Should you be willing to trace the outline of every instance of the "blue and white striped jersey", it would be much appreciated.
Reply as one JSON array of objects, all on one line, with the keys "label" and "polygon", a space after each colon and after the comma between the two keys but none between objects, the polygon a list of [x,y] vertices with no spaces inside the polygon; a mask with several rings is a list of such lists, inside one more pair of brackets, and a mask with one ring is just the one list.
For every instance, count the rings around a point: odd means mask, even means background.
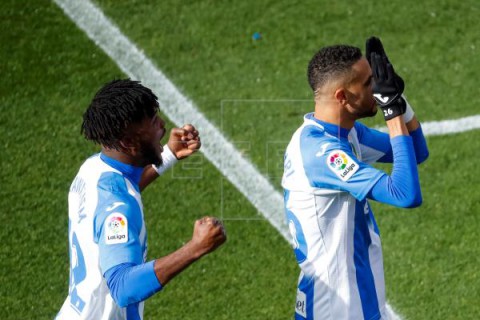
[{"label": "blue and white striped jersey", "polygon": [[69,294],[56,318],[59,319],[143,319],[143,302],[132,304],[125,308],[119,307],[111,297],[104,275],[106,271],[114,266],[124,263],[133,263],[137,265],[145,262],[147,252],[146,231],[144,222],[142,202],[138,185],[143,169],[127,165],[110,158],[102,154],[98,154],[87,159],[80,169],[71,186],[69,194],[69,234],[70,256],[70,277]]},{"label": "blue and white striped jersey", "polygon": [[[315,119],[312,114],[306,114],[303,124],[294,134],[286,150],[282,184],[285,196],[285,208],[288,226],[293,239],[295,255],[301,269],[298,285],[295,315],[295,319],[377,319],[386,318],[383,261],[379,231],[366,197],[375,183],[386,174],[368,165],[383,157],[389,151],[388,136],[357,123],[350,131]],[[375,146],[376,134],[381,142]]]}]

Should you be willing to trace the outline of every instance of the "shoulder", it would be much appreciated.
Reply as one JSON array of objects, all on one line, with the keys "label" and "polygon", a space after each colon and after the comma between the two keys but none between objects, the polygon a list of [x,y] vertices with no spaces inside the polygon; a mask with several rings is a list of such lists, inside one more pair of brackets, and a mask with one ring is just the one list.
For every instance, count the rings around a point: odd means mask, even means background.
[{"label": "shoulder", "polygon": [[98,199],[96,212],[96,216],[104,218],[115,212],[128,217],[136,218],[141,210],[140,204],[141,202],[141,198],[140,194],[126,178],[121,173],[114,171],[108,171],[102,173],[98,181],[97,188]]},{"label": "shoulder", "polygon": [[[143,218],[141,205],[137,200],[134,195],[130,193],[126,182],[122,175],[114,172],[104,173],[99,181],[98,188],[98,200],[94,215],[94,223],[95,237],[98,242],[100,236],[101,230],[106,228],[106,232],[121,232],[126,233],[130,229],[140,230],[143,223]],[[110,242],[113,243],[122,243],[126,238],[118,242]]]},{"label": "shoulder", "polygon": [[301,139],[316,139],[328,137],[328,136],[323,128],[319,126],[314,124],[310,124],[306,123],[300,129],[299,127],[299,131]]},{"label": "shoulder", "polygon": [[125,179],[123,175],[117,172],[113,171],[108,171],[102,173],[99,179],[98,184],[99,189],[111,192],[111,193],[120,194],[127,192],[128,194],[128,191]]},{"label": "shoulder", "polygon": [[306,164],[310,162],[317,164],[323,163],[318,160],[324,158],[333,151],[339,151],[350,152],[350,147],[347,140],[342,140],[327,133],[321,128],[314,126],[307,126],[301,131],[300,143],[300,147],[303,160]]},{"label": "shoulder", "polygon": [[333,142],[338,139],[333,137],[326,133],[324,129],[318,126],[314,125],[304,125],[298,132],[298,142],[300,146],[301,152],[302,154],[306,154],[315,153],[324,145]]}]

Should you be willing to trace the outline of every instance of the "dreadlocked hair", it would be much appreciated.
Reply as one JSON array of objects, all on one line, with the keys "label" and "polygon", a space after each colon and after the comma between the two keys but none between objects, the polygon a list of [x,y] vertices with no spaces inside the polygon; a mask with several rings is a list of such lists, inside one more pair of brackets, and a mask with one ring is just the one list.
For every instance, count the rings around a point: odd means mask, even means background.
[{"label": "dreadlocked hair", "polygon": [[83,120],[81,131],[85,138],[110,149],[120,149],[120,141],[125,135],[128,127],[132,124],[138,123],[147,117],[152,118],[157,112],[159,108],[157,98],[151,90],[141,85],[139,81],[133,81],[129,79],[123,80],[115,80],[103,86],[96,94],[83,116]]}]

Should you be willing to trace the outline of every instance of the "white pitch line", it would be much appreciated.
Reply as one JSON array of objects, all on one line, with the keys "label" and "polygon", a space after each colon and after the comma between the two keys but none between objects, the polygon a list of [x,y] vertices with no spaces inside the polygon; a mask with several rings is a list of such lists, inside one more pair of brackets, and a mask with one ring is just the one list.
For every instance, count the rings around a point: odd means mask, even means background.
[{"label": "white pitch line", "polygon": [[[62,8],[66,15],[82,30],[114,61],[125,74],[134,79],[141,80],[144,85],[151,88],[158,96],[162,111],[176,125],[181,126],[185,123],[194,123],[202,133],[202,150],[207,159],[224,175],[281,234],[287,241],[291,242],[288,230],[284,222],[283,197],[257,169],[248,161],[198,109],[191,101],[186,98],[160,70],[106,17],[100,9],[87,0],[78,1],[72,0],[53,0],[57,5]],[[400,318],[387,303],[388,318],[396,320]]]},{"label": "white pitch line", "polygon": [[448,120],[427,122],[422,124],[422,128],[426,135],[431,136],[451,134],[463,132],[478,129],[480,129],[480,115],[475,115],[467,117],[453,120]]},{"label": "white pitch line", "polygon": [[205,156],[268,220],[283,236],[289,242],[290,238],[283,214],[283,197],[257,169],[246,159],[242,155],[198,109],[191,101],[186,98],[158,68],[104,15],[102,11],[88,0],[53,0],[57,5],[62,8],[66,15],[82,30],[119,66],[121,70],[131,78],[141,80],[142,84],[152,89],[157,95],[163,113],[174,123],[178,126],[188,123],[194,123],[202,135],[202,151]]},{"label": "white pitch line", "polygon": [[[472,115],[474,116],[463,117],[465,118],[446,120],[440,121],[422,122],[422,130],[426,136],[434,136],[441,135],[454,134],[477,129],[480,129],[480,115]],[[386,127],[377,128],[384,132],[388,132]]]}]

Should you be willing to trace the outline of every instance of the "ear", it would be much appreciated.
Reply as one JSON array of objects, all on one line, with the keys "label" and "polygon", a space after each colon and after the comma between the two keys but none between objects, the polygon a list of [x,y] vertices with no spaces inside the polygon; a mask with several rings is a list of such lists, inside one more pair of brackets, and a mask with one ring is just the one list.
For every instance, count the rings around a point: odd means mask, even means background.
[{"label": "ear", "polygon": [[125,153],[134,157],[138,155],[139,151],[139,147],[137,139],[135,139],[131,137],[125,136],[120,142],[121,152]]},{"label": "ear", "polygon": [[347,93],[345,88],[343,87],[339,87],[339,88],[335,90],[334,95],[335,100],[340,104],[343,106],[347,104]]}]

